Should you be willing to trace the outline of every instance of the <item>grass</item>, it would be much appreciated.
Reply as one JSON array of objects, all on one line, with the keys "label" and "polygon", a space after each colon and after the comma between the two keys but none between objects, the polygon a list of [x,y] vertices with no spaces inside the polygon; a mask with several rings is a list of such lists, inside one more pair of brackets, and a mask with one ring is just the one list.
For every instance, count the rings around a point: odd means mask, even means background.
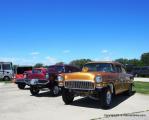
[{"label": "grass", "polygon": [[0,83],[7,83],[5,84],[10,83],[12,83],[11,79],[10,81],[4,81],[1,79],[0,78]]},{"label": "grass", "polygon": [[134,84],[135,85],[133,89],[138,93],[147,94],[149,94],[149,82],[143,82],[135,81]]}]

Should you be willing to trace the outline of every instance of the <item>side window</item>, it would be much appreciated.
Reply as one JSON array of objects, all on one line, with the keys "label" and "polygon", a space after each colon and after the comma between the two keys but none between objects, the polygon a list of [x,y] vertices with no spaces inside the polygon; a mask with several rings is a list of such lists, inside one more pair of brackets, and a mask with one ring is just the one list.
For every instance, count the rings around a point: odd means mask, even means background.
[{"label": "side window", "polygon": [[122,73],[122,70],[120,65],[116,65],[116,72],[121,73]]},{"label": "side window", "polygon": [[70,73],[71,71],[70,67],[69,66],[65,66],[65,73]]},{"label": "side window", "polygon": [[11,70],[11,65],[9,64],[3,64],[3,70]]}]

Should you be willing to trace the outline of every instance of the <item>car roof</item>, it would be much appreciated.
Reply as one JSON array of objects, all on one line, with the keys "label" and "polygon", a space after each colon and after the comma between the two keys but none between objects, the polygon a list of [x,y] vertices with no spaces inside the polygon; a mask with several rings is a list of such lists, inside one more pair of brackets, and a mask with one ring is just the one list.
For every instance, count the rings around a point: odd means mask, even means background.
[{"label": "car roof", "polygon": [[33,68],[38,70],[39,69],[39,70],[44,69],[46,70],[48,68],[41,68],[43,67],[39,68]]},{"label": "car roof", "polygon": [[66,66],[73,67],[77,68],[77,67],[72,65],[63,64],[61,65],[52,65],[48,67],[62,67],[60,66],[64,67]]},{"label": "car roof", "polygon": [[118,62],[112,61],[92,61],[94,62],[89,62],[86,64],[95,63],[108,63],[118,65],[124,65]]}]

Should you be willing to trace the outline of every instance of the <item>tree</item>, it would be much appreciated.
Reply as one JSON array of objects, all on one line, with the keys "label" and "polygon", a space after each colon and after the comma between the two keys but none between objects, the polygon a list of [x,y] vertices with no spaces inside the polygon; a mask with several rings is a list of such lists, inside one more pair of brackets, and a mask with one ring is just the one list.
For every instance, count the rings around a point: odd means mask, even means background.
[{"label": "tree", "polygon": [[34,64],[36,65],[33,67],[38,68],[45,66],[41,63],[36,63],[38,64]]},{"label": "tree", "polygon": [[60,62],[56,63],[56,65],[63,65],[65,63],[63,62]]},{"label": "tree", "polygon": [[149,66],[149,52],[147,53],[143,53],[141,56],[141,60],[144,65]]},{"label": "tree", "polygon": [[129,64],[129,60],[128,59],[120,58],[118,59],[115,60],[115,61],[120,63],[124,65]]},{"label": "tree", "polygon": [[92,61],[93,60],[87,59],[77,59],[79,60],[74,60],[69,63],[69,64],[77,67],[82,68],[84,65],[85,64]]},{"label": "tree", "polygon": [[142,64],[141,60],[135,59],[130,59],[128,63],[131,65],[138,66],[143,66],[143,62]]}]

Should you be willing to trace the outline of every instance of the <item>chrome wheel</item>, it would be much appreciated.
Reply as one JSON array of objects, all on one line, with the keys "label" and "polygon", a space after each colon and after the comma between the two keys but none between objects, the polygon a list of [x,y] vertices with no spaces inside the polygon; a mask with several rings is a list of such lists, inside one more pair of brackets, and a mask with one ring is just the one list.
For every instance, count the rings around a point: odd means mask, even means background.
[{"label": "chrome wheel", "polygon": [[59,87],[58,86],[54,86],[53,90],[53,94],[56,95],[60,94],[59,93]]},{"label": "chrome wheel", "polygon": [[110,105],[112,99],[112,95],[110,91],[108,90],[106,94],[106,99],[107,105]]}]

